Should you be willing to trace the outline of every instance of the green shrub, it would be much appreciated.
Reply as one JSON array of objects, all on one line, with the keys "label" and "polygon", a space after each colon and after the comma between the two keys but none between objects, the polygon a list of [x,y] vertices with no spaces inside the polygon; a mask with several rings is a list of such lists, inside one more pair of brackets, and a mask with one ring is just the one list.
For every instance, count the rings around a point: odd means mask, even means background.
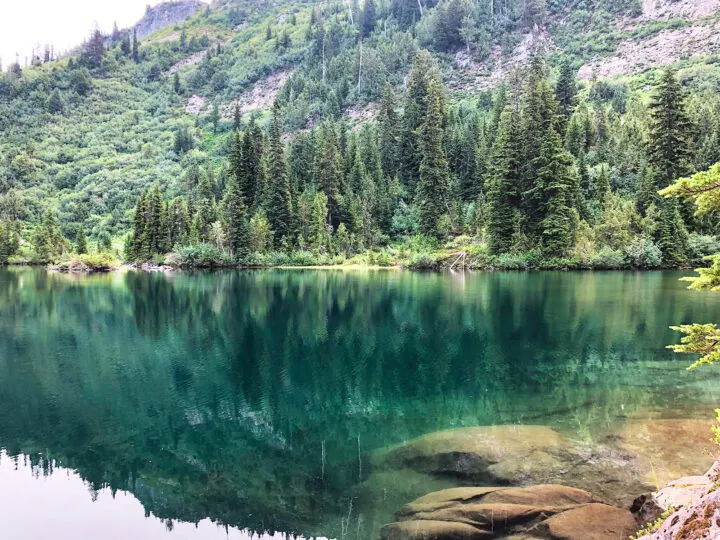
[{"label": "green shrub", "polygon": [[619,250],[615,250],[607,246],[603,246],[591,259],[591,264],[594,268],[605,269],[612,269],[623,268],[627,265],[625,254]]},{"label": "green shrub", "polygon": [[211,244],[199,243],[201,244],[193,244],[181,247],[177,251],[177,262],[180,267],[209,268],[214,267],[232,266],[236,263],[230,255],[220,250],[215,246]]},{"label": "green shrub", "polygon": [[640,268],[656,268],[661,266],[662,262],[662,253],[652,240],[646,237],[636,237],[624,250],[627,262],[631,267]]},{"label": "green shrub", "polygon": [[96,272],[109,271],[118,267],[120,263],[112,252],[105,251],[103,252],[88,254],[71,254],[56,264],[55,268],[62,271],[81,272]]},{"label": "green shrub", "polygon": [[718,237],[714,236],[691,233],[688,240],[689,254],[688,252],[689,258],[693,261],[700,261],[705,257],[716,253],[720,253],[720,240]]},{"label": "green shrub", "polygon": [[421,270],[435,270],[440,268],[442,260],[442,256],[437,253],[424,251],[422,252],[413,253],[408,261],[407,266],[412,269]]}]

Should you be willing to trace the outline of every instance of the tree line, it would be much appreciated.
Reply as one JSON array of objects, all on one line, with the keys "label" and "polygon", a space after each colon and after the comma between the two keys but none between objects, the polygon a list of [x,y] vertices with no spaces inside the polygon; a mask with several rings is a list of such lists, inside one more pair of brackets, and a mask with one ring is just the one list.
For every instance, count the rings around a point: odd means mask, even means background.
[{"label": "tree line", "polygon": [[390,86],[383,91],[375,121],[352,128],[345,122],[327,122],[285,140],[281,106],[276,102],[266,131],[254,119],[243,127],[237,115],[228,145],[227,162],[218,175],[192,165],[186,172],[187,196],[165,202],[158,186],[141,196],[136,207],[134,231],[127,245],[131,258],[146,259],[184,244],[209,243],[239,259],[257,250],[299,251],[351,255],[403,236],[420,234],[439,243],[463,234],[486,244],[490,255],[535,252],[545,260],[571,258],[590,243],[596,251],[617,251],[633,244],[639,263],[680,264],[693,257],[689,234],[716,233],[711,224],[694,219],[687,207],[674,198],[662,199],[657,192],[692,170],[698,135],[687,110],[685,94],[672,70],[663,71],[636,139],[623,144],[643,154],[631,185],[622,185],[623,178],[612,178],[613,144],[620,144],[611,130],[611,110],[578,100],[578,86],[571,64],[563,63],[553,86],[547,65],[540,55],[489,99],[478,98],[473,107],[449,105],[439,66],[427,51],[417,53],[403,94],[399,97]]}]

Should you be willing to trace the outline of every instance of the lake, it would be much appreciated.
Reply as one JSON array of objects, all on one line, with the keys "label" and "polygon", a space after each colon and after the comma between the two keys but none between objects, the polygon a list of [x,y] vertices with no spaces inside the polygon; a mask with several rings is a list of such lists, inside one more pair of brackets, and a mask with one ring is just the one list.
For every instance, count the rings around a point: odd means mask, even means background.
[{"label": "lake", "polygon": [[[383,456],[409,441],[434,432],[477,426],[548,426],[576,444],[620,450],[646,485],[642,447],[657,445],[653,473],[664,477],[703,467],[707,456],[676,452],[667,440],[651,440],[658,429],[670,440],[677,421],[708,424],[720,399],[720,371],[711,367],[690,372],[684,370],[693,359],[664,349],[680,337],[667,327],[688,322],[716,322],[720,317],[720,294],[687,291],[680,272],[571,272],[417,273],[403,271],[273,270],[154,274],[127,272],[88,276],[67,276],[38,269],[0,268],[0,536],[14,540],[110,538],[155,539],[283,538],[374,539],[402,504],[434,490],[479,481],[471,475],[440,475],[386,464]],[[571,483],[583,472],[564,471],[558,480]],[[635,440],[648,427],[647,439]],[[640,493],[620,493],[621,500]]]}]

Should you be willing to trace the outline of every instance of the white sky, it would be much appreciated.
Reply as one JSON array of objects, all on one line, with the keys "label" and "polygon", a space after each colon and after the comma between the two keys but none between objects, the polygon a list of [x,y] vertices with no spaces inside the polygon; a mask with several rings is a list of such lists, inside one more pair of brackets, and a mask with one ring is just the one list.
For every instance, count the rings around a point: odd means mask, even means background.
[{"label": "white sky", "polygon": [[81,43],[89,34],[95,22],[102,32],[109,33],[112,29],[113,21],[117,21],[119,28],[130,26],[142,17],[148,4],[155,5],[161,0],[0,0],[0,55],[4,71],[15,59],[17,52],[20,56],[20,64],[24,64],[25,56],[30,56],[33,47],[39,43],[43,49],[45,43],[52,43],[57,51],[65,51]]}]

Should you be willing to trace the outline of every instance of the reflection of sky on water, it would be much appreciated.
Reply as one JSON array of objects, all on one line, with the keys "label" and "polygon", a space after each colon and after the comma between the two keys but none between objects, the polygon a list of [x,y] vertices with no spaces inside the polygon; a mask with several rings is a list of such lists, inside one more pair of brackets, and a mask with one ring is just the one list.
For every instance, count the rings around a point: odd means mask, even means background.
[{"label": "reflection of sky on water", "polygon": [[11,540],[37,540],[43,538],[82,540],[92,540],[100,538],[104,540],[160,540],[166,538],[181,540],[285,540],[285,535],[259,535],[237,529],[218,526],[207,518],[197,524],[173,521],[170,527],[166,521],[146,515],[142,505],[130,492],[118,491],[114,496],[108,487],[94,494],[90,492],[87,484],[72,470],[59,467],[54,468],[53,473],[46,476],[34,470],[23,456],[18,456],[17,463],[3,449],[0,453],[0,538]]}]

